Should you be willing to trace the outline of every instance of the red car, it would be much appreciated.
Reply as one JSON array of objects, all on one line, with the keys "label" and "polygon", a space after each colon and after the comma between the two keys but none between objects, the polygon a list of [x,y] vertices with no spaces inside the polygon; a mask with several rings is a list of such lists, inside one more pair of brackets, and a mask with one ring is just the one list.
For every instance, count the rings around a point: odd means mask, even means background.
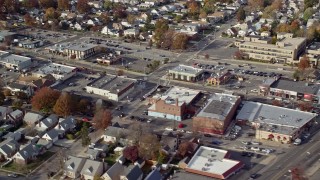
[{"label": "red car", "polygon": [[182,123],[181,122],[178,126],[178,128],[184,128],[184,124]]},{"label": "red car", "polygon": [[87,122],[89,122],[91,120],[87,118],[83,118],[82,121]]}]

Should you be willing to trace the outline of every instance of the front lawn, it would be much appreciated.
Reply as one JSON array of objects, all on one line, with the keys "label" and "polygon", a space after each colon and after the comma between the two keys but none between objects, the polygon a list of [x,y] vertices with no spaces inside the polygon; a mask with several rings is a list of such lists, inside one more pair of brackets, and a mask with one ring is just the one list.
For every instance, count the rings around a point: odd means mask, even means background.
[{"label": "front lawn", "polygon": [[53,155],[56,153],[49,151],[48,151],[43,154],[38,156],[36,160],[34,160],[30,163],[26,165],[16,164],[18,163],[12,162],[3,167],[2,168],[2,169],[19,173],[26,174],[27,174],[36,168]]}]

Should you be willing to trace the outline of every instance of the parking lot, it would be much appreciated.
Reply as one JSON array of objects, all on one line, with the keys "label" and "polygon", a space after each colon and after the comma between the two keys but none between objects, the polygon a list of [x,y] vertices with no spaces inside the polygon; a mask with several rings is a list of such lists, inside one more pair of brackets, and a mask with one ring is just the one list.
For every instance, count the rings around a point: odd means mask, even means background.
[{"label": "parking lot", "polygon": [[233,44],[233,40],[229,39],[217,39],[212,43],[207,46],[199,55],[204,55],[208,54],[209,56],[209,57],[221,59],[228,59],[232,58],[234,53],[239,49],[235,48],[228,47],[232,42]]},{"label": "parking lot", "polygon": [[32,38],[38,39],[41,40],[46,40],[52,43],[57,43],[57,42],[65,40],[69,38],[75,37],[75,35],[71,34],[58,32],[54,31],[45,30],[32,28],[28,28],[20,32],[19,33],[23,34],[28,35]]},{"label": "parking lot", "polygon": [[0,71],[0,75],[2,82],[2,83],[7,84],[11,82],[13,82],[20,76],[20,72],[16,70],[10,70],[2,66],[1,65]]}]

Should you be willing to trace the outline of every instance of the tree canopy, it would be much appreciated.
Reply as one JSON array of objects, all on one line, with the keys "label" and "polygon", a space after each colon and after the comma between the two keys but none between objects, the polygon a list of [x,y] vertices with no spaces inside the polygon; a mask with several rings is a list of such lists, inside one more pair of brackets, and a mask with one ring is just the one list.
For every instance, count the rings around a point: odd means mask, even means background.
[{"label": "tree canopy", "polygon": [[59,92],[48,87],[43,87],[35,93],[31,100],[32,108],[36,110],[41,110],[39,111],[47,112],[51,111],[60,95],[60,92]]}]

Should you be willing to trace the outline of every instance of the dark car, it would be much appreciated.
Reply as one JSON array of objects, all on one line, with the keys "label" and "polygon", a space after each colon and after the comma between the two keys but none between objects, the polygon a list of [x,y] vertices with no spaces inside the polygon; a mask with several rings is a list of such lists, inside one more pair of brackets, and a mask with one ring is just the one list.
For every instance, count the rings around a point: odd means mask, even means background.
[{"label": "dark car", "polygon": [[214,140],[213,139],[212,144],[217,145],[219,145],[223,143],[223,142],[218,140]]},{"label": "dark car", "polygon": [[256,173],[252,174],[249,176],[254,179],[258,177],[259,175]]},{"label": "dark car", "polygon": [[134,116],[130,116],[131,121],[132,120],[136,118]]},{"label": "dark car", "polygon": [[205,137],[212,137],[212,135],[208,134],[204,134]]},{"label": "dark car", "polygon": [[247,152],[243,151],[242,150],[241,156],[247,156]]}]

